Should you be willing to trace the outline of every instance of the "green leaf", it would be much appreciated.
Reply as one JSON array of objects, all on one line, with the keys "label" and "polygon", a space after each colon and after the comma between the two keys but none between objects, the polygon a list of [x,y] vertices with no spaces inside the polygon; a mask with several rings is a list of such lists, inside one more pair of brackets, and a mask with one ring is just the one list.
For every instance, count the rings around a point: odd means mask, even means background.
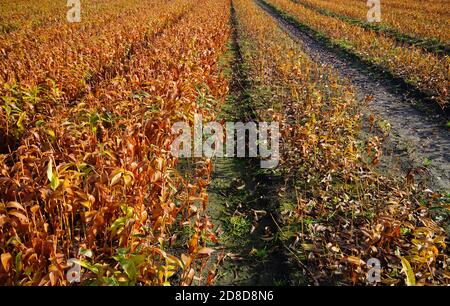
[{"label": "green leaf", "polygon": [[108,286],[119,286],[121,285],[118,280],[114,277],[107,277],[103,278],[103,283]]},{"label": "green leaf", "polygon": [[20,252],[16,255],[15,259],[15,263],[16,273],[20,273],[22,270],[22,264],[21,260],[22,252]]},{"label": "green leaf", "polygon": [[12,108],[8,105],[4,105],[3,107],[8,117],[9,118],[11,114],[12,110]]},{"label": "green leaf", "polygon": [[150,97],[150,94],[142,90],[132,90],[132,98],[135,99],[140,99]]},{"label": "green leaf", "polygon": [[121,257],[122,257],[126,256],[129,252],[129,249],[127,248],[120,248],[117,250],[117,254]]},{"label": "green leaf", "polygon": [[122,260],[120,263],[123,269],[128,276],[132,281],[136,279],[136,277],[137,271],[136,266],[132,260]]},{"label": "green leaf", "polygon": [[117,219],[116,219],[111,226],[110,231],[111,229],[112,235],[113,236],[114,236],[121,233],[128,219],[127,217],[121,217]]},{"label": "green leaf", "polygon": [[50,160],[47,169],[47,176],[50,182],[50,186],[53,191],[54,191],[58,188],[60,183],[58,178],[53,172],[53,167],[52,160]]},{"label": "green leaf", "polygon": [[144,263],[147,257],[148,256],[142,255],[133,255],[132,254],[131,259],[134,263],[136,267],[138,267],[143,263]]},{"label": "green leaf", "polygon": [[131,207],[127,207],[127,209],[126,214],[127,218],[131,218],[133,215],[134,209]]},{"label": "green leaf", "polygon": [[426,158],[425,158],[423,162],[423,166],[427,167],[431,165],[432,163],[432,161],[430,159]]},{"label": "green leaf", "polygon": [[59,184],[59,179],[55,176],[53,176],[51,181],[50,184],[51,187],[54,192],[57,188],[58,188],[60,183]]},{"label": "green leaf", "polygon": [[80,260],[76,259],[74,262],[87,269],[96,274],[99,274],[100,271],[99,268],[94,265],[90,264],[88,261],[84,260]]},{"label": "green leaf", "polygon": [[80,248],[79,252],[80,254],[85,256],[89,258],[92,258],[93,257],[93,253],[92,250],[88,249]]},{"label": "green leaf", "polygon": [[100,119],[100,117],[98,113],[92,113],[90,116],[89,121],[92,126],[96,126],[98,123]]}]

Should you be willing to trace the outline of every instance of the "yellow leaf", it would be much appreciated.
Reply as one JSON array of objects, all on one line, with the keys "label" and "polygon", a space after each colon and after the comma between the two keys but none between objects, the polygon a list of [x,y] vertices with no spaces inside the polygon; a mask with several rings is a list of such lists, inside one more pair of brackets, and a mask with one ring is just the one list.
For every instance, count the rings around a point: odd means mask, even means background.
[{"label": "yellow leaf", "polygon": [[181,257],[182,263],[183,261],[183,266],[186,267],[190,265],[192,261],[192,258],[189,256],[185,254],[182,254]]},{"label": "yellow leaf", "polygon": [[105,154],[109,156],[114,160],[116,160],[116,158],[113,152],[109,151],[110,150],[105,150],[104,153]]},{"label": "yellow leaf", "polygon": [[413,271],[409,262],[405,257],[401,256],[400,255],[401,263],[403,268],[402,271],[405,272],[406,276],[406,282],[407,286],[415,286],[416,284],[415,276]]},{"label": "yellow leaf", "polygon": [[55,132],[54,131],[49,129],[48,131],[47,129],[47,133],[51,138],[55,138],[56,136]]},{"label": "yellow leaf", "polygon": [[[128,172],[127,173],[123,175],[125,186],[129,186],[132,182],[134,178],[133,174],[130,172]],[[130,175],[129,173],[130,173],[132,174]]]},{"label": "yellow leaf", "polygon": [[116,277],[119,282],[127,282],[128,280],[128,279],[127,275],[123,273],[119,273]]},{"label": "yellow leaf", "polygon": [[310,251],[314,249],[314,245],[313,244],[309,244],[303,243],[305,244],[301,244],[302,248],[307,251]]},{"label": "yellow leaf", "polygon": [[91,202],[89,201],[84,201],[80,202],[81,205],[89,209],[90,209],[91,205]]},{"label": "yellow leaf", "polygon": [[111,180],[110,186],[113,186],[117,184],[122,176],[122,172],[119,172],[113,176]]},{"label": "yellow leaf", "polygon": [[172,265],[176,265],[180,267],[181,268],[183,268],[183,262],[179,259],[176,257],[172,255],[167,255],[166,262],[167,260],[167,264]]},{"label": "yellow leaf", "polygon": [[22,112],[19,117],[19,118],[17,122],[17,127],[21,130],[25,129],[24,128],[23,124],[21,123],[24,121],[26,114],[26,112]]}]

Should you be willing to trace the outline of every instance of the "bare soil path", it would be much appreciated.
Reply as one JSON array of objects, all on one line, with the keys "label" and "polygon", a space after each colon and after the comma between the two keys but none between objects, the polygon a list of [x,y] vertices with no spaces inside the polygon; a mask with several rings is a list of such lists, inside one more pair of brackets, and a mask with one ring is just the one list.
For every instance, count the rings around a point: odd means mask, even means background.
[{"label": "bare soil path", "polygon": [[[220,263],[217,270],[215,285],[244,285],[251,286],[296,285],[304,282],[304,278],[301,272],[296,272],[296,277],[291,279],[292,267],[285,255],[284,249],[276,237],[278,230],[273,218],[277,214],[278,204],[276,190],[279,182],[274,178],[260,171],[258,158],[214,158],[211,184],[208,189],[209,200],[208,207],[208,214],[216,226],[215,230],[222,249],[215,252],[213,256],[223,256],[223,259],[216,258]],[[230,69],[231,77],[229,96],[221,109],[218,119],[233,122],[247,122],[255,120],[255,111],[248,91],[251,86],[243,66],[244,62],[240,49],[238,31],[238,22],[232,3],[231,10],[232,37],[230,43],[231,65]]]}]

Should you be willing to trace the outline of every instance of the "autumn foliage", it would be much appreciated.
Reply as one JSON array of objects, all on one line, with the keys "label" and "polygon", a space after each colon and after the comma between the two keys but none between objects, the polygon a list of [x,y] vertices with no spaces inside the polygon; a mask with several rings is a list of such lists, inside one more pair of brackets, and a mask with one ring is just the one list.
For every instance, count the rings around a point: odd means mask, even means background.
[{"label": "autumn foliage", "polygon": [[[194,1],[134,1],[123,11],[118,7],[107,15],[96,14],[87,24],[55,26],[37,33],[32,40],[26,30],[2,38],[2,105],[0,114],[2,145],[0,160],[0,247],[1,251],[0,283],[12,285],[67,285],[66,275],[69,258],[77,258],[87,273],[83,274],[82,283],[111,284],[191,284],[203,267],[204,257],[210,254],[202,249],[206,242],[215,239],[204,211],[207,199],[206,188],[211,168],[210,161],[198,160],[194,179],[187,178],[176,172],[177,160],[169,154],[169,146],[173,137],[169,132],[173,122],[192,119],[194,113],[199,112],[207,118],[212,115],[210,108],[198,105],[199,95],[208,97],[211,103],[219,103],[227,92],[227,83],[216,66],[229,37],[229,10],[227,1],[206,1],[200,6]],[[206,283],[207,279],[198,279],[198,283]]]},{"label": "autumn foliage", "polygon": [[[259,120],[264,121],[279,121],[282,126],[282,157],[280,169],[285,183],[279,187],[281,223],[280,235],[294,262],[302,261],[298,269],[303,269],[312,284],[367,284],[367,261],[371,258],[379,259],[383,267],[381,277],[383,285],[444,284],[449,283],[448,254],[445,231],[431,217],[431,207],[448,208],[445,197],[436,193],[428,192],[412,183],[414,174],[406,181],[386,177],[374,171],[382,155],[381,147],[385,135],[374,128],[370,136],[363,141],[358,135],[363,120],[354,89],[347,83],[339,79],[332,70],[314,63],[290,37],[281,30],[273,19],[252,1],[235,0],[239,26],[240,43],[252,85],[250,90],[253,100],[257,101]],[[272,0],[273,3],[286,3],[286,8],[289,1]]]},{"label": "autumn foliage", "polygon": [[[301,5],[302,2],[296,3],[290,0],[271,0],[266,2],[294,18],[299,22],[326,36],[334,44],[350,52],[397,77],[404,79],[406,83],[411,84],[430,96],[435,98],[437,103],[444,109],[448,104],[449,99],[449,81],[450,57],[445,54],[436,54],[422,49],[420,45],[410,45],[398,42],[395,38],[359,25],[344,21],[336,17],[326,15]],[[415,20],[409,21],[414,24]]]},{"label": "autumn foliage", "polygon": [[[64,20],[66,9],[49,0],[35,2],[6,0],[4,5],[9,13],[0,22],[0,285],[70,285],[67,276],[74,259],[83,269],[80,285],[175,285],[214,284],[216,266],[211,267],[211,244],[219,244],[207,212],[208,192],[214,160],[199,158],[183,161],[172,156],[169,145],[175,140],[170,128],[178,121],[193,123],[194,114],[201,114],[206,122],[215,119],[229,91],[229,80],[222,66],[229,56],[232,26],[230,8],[236,9],[237,41],[250,88],[244,88],[259,121],[278,121],[282,132],[280,168],[274,170],[283,183],[277,190],[280,217],[278,238],[289,258],[306,275],[311,284],[367,284],[367,260],[377,258],[382,262],[382,285],[434,285],[450,283],[448,241],[442,224],[433,217],[433,210],[448,210],[448,198],[414,183],[418,169],[412,169],[405,180],[382,175],[375,170],[380,161],[385,134],[371,125],[369,137],[360,139],[363,118],[355,90],[332,70],[316,63],[253,0],[83,0],[83,23],[69,23]],[[426,52],[420,47],[398,45],[392,38],[304,8],[290,0],[267,0],[273,5],[328,36],[335,42],[344,42],[352,51],[433,94],[444,108],[448,104],[449,57]],[[410,34],[424,35],[425,28],[407,28]],[[448,38],[445,33],[437,32],[432,35],[442,40]],[[316,5],[326,5],[320,0],[303,0]],[[391,26],[396,27],[399,20],[389,19]],[[184,171],[184,163],[191,163],[189,171]],[[340,9],[341,14],[353,14]]]}]

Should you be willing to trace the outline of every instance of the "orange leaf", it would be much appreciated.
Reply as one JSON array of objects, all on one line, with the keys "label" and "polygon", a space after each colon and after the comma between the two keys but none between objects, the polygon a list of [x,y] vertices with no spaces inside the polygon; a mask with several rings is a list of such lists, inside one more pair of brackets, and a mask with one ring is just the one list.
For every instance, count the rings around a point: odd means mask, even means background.
[{"label": "orange leaf", "polygon": [[8,272],[10,268],[11,264],[12,257],[10,253],[3,253],[1,256],[1,261],[2,265],[6,272]]}]

